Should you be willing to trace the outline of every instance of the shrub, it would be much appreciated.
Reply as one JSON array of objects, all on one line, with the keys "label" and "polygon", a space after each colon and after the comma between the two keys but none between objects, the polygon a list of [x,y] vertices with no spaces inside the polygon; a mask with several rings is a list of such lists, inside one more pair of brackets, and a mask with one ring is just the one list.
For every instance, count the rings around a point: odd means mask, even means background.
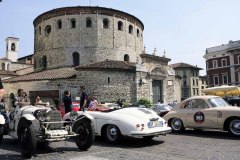
[{"label": "shrub", "polygon": [[138,105],[139,104],[146,106],[148,108],[150,108],[152,104],[151,101],[146,98],[142,97],[144,98],[140,98],[138,101]]}]

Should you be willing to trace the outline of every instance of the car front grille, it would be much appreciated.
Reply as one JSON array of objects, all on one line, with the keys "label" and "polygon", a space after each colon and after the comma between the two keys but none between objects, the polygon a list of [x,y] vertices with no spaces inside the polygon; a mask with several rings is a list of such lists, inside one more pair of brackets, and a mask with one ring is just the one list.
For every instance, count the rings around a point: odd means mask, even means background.
[{"label": "car front grille", "polygon": [[[60,112],[56,110],[52,111],[49,122],[61,122],[62,120],[62,118]],[[63,127],[63,124],[61,123],[52,123],[48,125],[48,129],[52,130],[57,129],[59,129]]]}]

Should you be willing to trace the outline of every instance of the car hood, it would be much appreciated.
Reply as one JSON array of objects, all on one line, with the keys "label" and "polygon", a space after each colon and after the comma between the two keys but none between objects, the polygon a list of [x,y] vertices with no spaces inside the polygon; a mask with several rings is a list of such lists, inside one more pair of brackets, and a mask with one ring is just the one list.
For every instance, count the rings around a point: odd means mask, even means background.
[{"label": "car hood", "polygon": [[91,111],[93,112],[87,112],[90,114],[94,117],[103,117],[110,116],[115,119],[122,118],[120,119],[125,118],[127,120],[131,120],[127,118],[134,118],[140,120],[147,121],[155,119],[162,120],[164,120],[156,114],[156,112],[150,109],[144,108],[134,107],[130,107],[128,108],[124,108],[117,110],[115,110],[111,112],[97,112]]}]

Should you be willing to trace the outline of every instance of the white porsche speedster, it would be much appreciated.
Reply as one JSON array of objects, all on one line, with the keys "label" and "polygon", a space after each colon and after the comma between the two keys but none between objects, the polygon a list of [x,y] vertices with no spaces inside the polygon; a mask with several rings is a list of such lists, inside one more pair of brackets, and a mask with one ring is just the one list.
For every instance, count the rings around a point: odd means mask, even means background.
[{"label": "white porsche speedster", "polygon": [[[137,137],[143,138],[150,141],[153,137],[161,135],[165,135],[171,131],[171,128],[167,124],[165,120],[157,115],[157,113],[152,110],[147,108],[131,107],[126,108],[112,109],[108,109],[104,108],[102,109],[97,109],[93,111],[77,111],[78,116],[87,113],[91,115],[95,119],[92,119],[95,129],[95,136],[101,136],[105,137],[106,141],[113,144],[119,142],[122,136]],[[64,114],[63,120],[68,121],[71,113]],[[74,112],[76,111],[71,111]]]}]

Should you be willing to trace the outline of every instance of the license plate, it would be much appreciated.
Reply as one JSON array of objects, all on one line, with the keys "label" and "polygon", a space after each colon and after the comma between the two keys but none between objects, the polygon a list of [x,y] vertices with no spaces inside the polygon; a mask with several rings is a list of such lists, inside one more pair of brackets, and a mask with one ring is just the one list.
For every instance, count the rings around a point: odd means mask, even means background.
[{"label": "license plate", "polygon": [[152,121],[148,123],[148,127],[151,128],[158,127],[162,127],[163,126],[163,122],[161,121]]}]

